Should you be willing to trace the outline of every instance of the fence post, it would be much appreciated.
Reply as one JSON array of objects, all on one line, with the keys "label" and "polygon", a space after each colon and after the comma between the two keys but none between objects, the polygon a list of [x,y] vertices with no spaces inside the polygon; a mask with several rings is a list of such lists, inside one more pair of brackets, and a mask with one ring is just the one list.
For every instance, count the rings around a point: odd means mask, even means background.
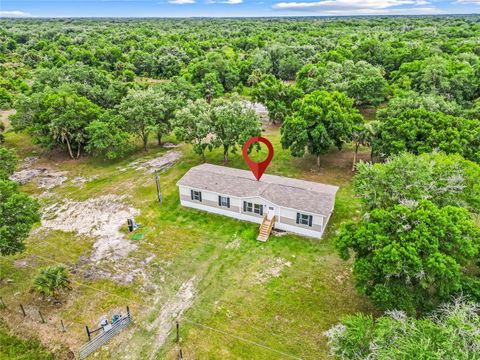
[{"label": "fence post", "polygon": [[86,330],[89,342],[91,339],[91,335],[88,327],[86,324]]},{"label": "fence post", "polygon": [[62,332],[66,332],[66,331],[62,318],[61,321]]},{"label": "fence post", "polygon": [[24,317],[26,317],[27,316],[23,306],[24,305],[20,304],[20,307]]},{"label": "fence post", "polygon": [[179,344],[179,323],[177,319],[176,324],[176,343]]},{"label": "fence post", "polygon": [[179,323],[178,319],[176,322],[176,343],[179,350],[179,360],[183,360],[183,355],[182,350],[180,344],[179,324]]},{"label": "fence post", "polygon": [[127,310],[127,316],[130,317],[130,312],[128,304],[126,308]]},{"label": "fence post", "polygon": [[44,323],[45,323],[45,321],[42,314],[40,310],[38,310],[39,315],[41,319],[41,322]]}]

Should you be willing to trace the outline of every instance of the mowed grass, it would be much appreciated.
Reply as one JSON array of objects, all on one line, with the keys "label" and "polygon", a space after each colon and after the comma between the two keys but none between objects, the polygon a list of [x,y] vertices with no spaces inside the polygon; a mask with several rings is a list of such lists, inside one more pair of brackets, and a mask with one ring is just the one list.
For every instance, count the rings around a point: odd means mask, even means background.
[{"label": "mowed grass", "polygon": [[[153,176],[130,168],[128,164],[137,159],[159,156],[168,150],[153,145],[148,154],[137,151],[120,161],[107,161],[86,158],[76,161],[69,160],[61,153],[47,154],[32,146],[25,135],[7,133],[7,145],[16,149],[21,156],[41,154],[40,165],[68,172],[69,179],[78,176],[97,178],[81,187],[68,181],[51,191],[53,195],[39,199],[44,206],[66,199],[78,201],[107,194],[128,195],[126,201],[142,212],[135,220],[141,224],[142,239],[137,241],[138,248],[128,256],[138,263],[153,255],[154,259],[144,266],[158,289],[152,291],[140,278],[129,285],[120,285],[110,280],[95,280],[83,277],[81,271],[73,271],[72,293],[58,305],[49,304],[30,292],[31,280],[38,268],[49,265],[49,258],[65,264],[72,270],[81,266],[82,258],[90,254],[94,239],[56,231],[49,232],[47,237],[35,231],[28,241],[26,252],[0,261],[1,277],[12,280],[0,287],[0,295],[10,303],[22,301],[31,306],[37,306],[54,319],[62,318],[70,324],[68,344],[76,346],[85,340],[83,324],[95,325],[103,314],[111,314],[129,304],[136,321],[130,333],[119,335],[109,347],[101,351],[97,358],[148,358],[154,345],[157,329],[148,326],[161,312],[162,306],[172,300],[184,282],[194,278],[195,294],[193,305],[181,317],[181,341],[184,357],[190,359],[272,359],[289,358],[283,353],[306,359],[319,359],[328,357],[328,348],[323,333],[347,314],[359,311],[371,312],[375,311],[366,299],[358,295],[353,287],[349,264],[339,259],[334,248],[334,237],[341,223],[359,216],[359,206],[351,187],[351,150],[335,151],[322,157],[321,167],[317,170],[314,157],[294,158],[280,146],[279,127],[266,125],[264,135],[274,144],[275,154],[267,173],[306,179],[340,186],[334,212],[323,240],[314,240],[292,235],[272,236],[267,243],[255,241],[258,229],[256,225],[191,209],[180,208],[176,183],[189,168],[202,162],[186,144],[176,149],[184,154],[174,167],[160,175],[164,203],[158,204]],[[173,332],[166,343],[157,353],[156,358],[178,358]],[[239,150],[226,165],[247,169]],[[207,162],[223,165],[222,152],[218,150],[207,154]],[[280,263],[284,264],[276,275],[270,276],[268,270]],[[23,188],[37,195],[42,192],[30,183]],[[252,159],[261,160],[267,156],[263,147],[260,154],[252,153]],[[55,336],[50,343],[67,340]],[[28,266],[19,266],[17,261],[25,261]],[[99,265],[109,267],[109,263]]]}]

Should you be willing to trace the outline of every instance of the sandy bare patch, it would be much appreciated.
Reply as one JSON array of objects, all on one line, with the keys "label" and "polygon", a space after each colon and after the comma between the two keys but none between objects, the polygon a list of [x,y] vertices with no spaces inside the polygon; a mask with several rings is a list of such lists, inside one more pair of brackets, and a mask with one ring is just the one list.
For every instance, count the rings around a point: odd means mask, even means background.
[{"label": "sandy bare patch", "polygon": [[129,164],[128,166],[137,170],[143,170],[147,174],[151,174],[157,172],[163,172],[167,170],[175,164],[181,156],[181,153],[176,151],[170,151],[165,154],[150,160],[146,161],[141,160],[137,160]]},{"label": "sandy bare patch", "polygon": [[34,164],[38,162],[39,158],[35,156],[30,156],[32,157],[27,157],[23,159],[21,164],[20,167],[22,169],[28,169],[32,167],[33,167]]},{"label": "sandy bare patch", "polygon": [[98,177],[96,174],[95,176],[87,177],[78,176],[73,178],[71,181],[74,184],[78,185],[82,185],[84,184],[92,181],[98,179]]},{"label": "sandy bare patch", "polygon": [[43,188],[48,190],[60,185],[67,180],[67,176],[66,176],[68,173],[64,171],[60,172],[51,172],[47,171],[47,172],[41,175],[38,180],[38,184],[39,188]]},{"label": "sandy bare patch", "polygon": [[32,169],[26,169],[15,172],[10,176],[10,180],[14,181],[21,185],[23,185],[31,181],[41,175],[46,173],[49,170],[45,168],[34,168]]},{"label": "sandy bare patch", "polygon": [[262,265],[263,269],[253,274],[255,279],[255,283],[267,283],[270,279],[275,278],[280,276],[282,272],[285,267],[291,267],[291,262],[286,260],[282,258],[276,257],[278,258],[268,258],[264,261]]},{"label": "sandy bare patch", "polygon": [[127,219],[139,214],[138,210],[123,203],[125,197],[121,197],[114,195],[105,195],[100,197],[91,199],[81,202],[67,200],[62,203],[57,203],[52,205],[45,209],[42,218],[42,226],[46,228],[68,232],[74,232],[80,235],[87,235],[98,239],[94,245],[94,251],[91,257],[91,261],[99,261],[107,258],[113,260],[126,257],[132,250],[136,249],[137,246],[125,237],[120,231],[121,226],[125,224]]},{"label": "sandy bare patch", "polygon": [[10,180],[14,181],[22,185],[37,179],[38,187],[49,190],[61,184],[67,180],[67,172],[63,171],[53,171],[47,168],[39,167],[33,167],[38,160],[38,157],[28,157],[22,160],[20,167],[21,170],[13,173],[10,177]]},{"label": "sandy bare patch", "polygon": [[173,297],[163,304],[159,315],[149,327],[149,330],[158,329],[155,339],[150,359],[154,359],[156,353],[165,342],[172,328],[174,319],[182,315],[184,311],[192,306],[195,296],[195,288],[196,278],[195,276],[190,279],[181,285],[181,287]]}]

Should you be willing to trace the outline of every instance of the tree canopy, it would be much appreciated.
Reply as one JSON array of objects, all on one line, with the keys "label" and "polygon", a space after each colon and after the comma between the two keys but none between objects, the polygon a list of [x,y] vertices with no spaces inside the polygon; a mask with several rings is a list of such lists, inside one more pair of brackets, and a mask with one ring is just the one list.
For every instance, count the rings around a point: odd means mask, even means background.
[{"label": "tree canopy", "polygon": [[124,118],[127,130],[139,137],[142,141],[144,150],[147,151],[149,138],[152,132],[162,132],[167,127],[165,119],[166,108],[161,95],[151,89],[147,90],[138,90],[130,92],[122,101],[118,107],[119,114]]},{"label": "tree canopy", "polygon": [[350,142],[354,125],[361,123],[363,119],[358,110],[353,107],[353,100],[349,98],[344,94],[339,92],[330,92],[317,90],[296,101],[293,103],[294,110],[293,114],[287,118],[282,126],[281,132],[282,136],[281,141],[284,148],[289,148],[293,156],[302,157],[305,153],[306,147],[309,153],[317,157],[317,165],[320,165],[320,155],[325,153],[334,145],[340,150],[345,142]]},{"label": "tree canopy", "polygon": [[480,166],[457,155],[449,155],[442,153],[428,153],[417,156],[407,153],[391,157],[386,163],[373,164],[362,162],[357,165],[357,172],[354,178],[354,185],[356,193],[361,198],[364,209],[368,211],[377,208],[387,208],[401,204],[411,204],[423,200],[428,200],[441,207],[448,205],[464,207],[475,213],[480,212]]},{"label": "tree canopy", "polygon": [[463,360],[471,359],[477,356],[480,343],[477,333],[480,323],[479,308],[478,304],[460,299],[456,299],[453,303],[443,305],[430,316],[420,319],[409,317],[402,312],[396,311],[388,312],[383,316],[376,318],[370,315],[358,314],[347,316],[340,324],[336,325],[326,332],[332,354],[341,360],[382,359],[414,359],[419,358],[438,359],[445,358]]},{"label": "tree canopy", "polygon": [[39,220],[39,216],[38,211],[39,207],[37,202],[31,198],[25,193],[18,191],[18,185],[11,181],[4,179],[0,179],[0,255],[7,255],[14,254],[23,250],[25,246],[23,241],[27,238],[33,224]]},{"label": "tree canopy", "polygon": [[454,207],[449,205],[441,208],[429,201],[424,200],[412,205],[396,205],[387,209],[377,208],[367,213],[359,223],[350,222],[343,227],[336,244],[342,259],[348,259],[352,250],[355,255],[353,273],[357,289],[371,298],[377,306],[387,309],[399,309],[411,314],[417,314],[423,311],[428,311],[461,289],[462,267],[478,256],[480,243],[480,228],[474,223],[466,209]]},{"label": "tree canopy", "polygon": [[459,154],[468,159],[480,163],[480,119],[467,119],[438,112],[433,112],[420,108],[407,110],[394,117],[388,117],[380,122],[376,138],[373,143],[374,151],[384,158],[405,151],[411,152],[415,154],[430,152],[437,150],[452,154]]},{"label": "tree canopy", "polygon": [[372,65],[365,61],[361,61],[355,62],[351,60],[347,60],[341,63],[331,61],[318,63],[317,65],[309,64],[303,67],[298,73],[297,79],[300,87],[307,93],[317,90],[340,91],[345,93],[355,100],[356,105],[378,105],[384,101],[389,91],[388,83],[383,76],[383,69]]},{"label": "tree canopy", "polygon": [[14,152],[0,145],[0,179],[7,179],[14,171],[16,167],[17,163],[17,157]]}]

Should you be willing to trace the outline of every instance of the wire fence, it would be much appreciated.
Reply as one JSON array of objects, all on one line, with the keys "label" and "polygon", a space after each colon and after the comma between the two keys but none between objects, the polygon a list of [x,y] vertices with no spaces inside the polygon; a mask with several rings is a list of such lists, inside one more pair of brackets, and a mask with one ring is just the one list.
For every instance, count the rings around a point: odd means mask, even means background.
[{"label": "wire fence", "polygon": [[82,360],[86,358],[108,342],[110,340],[128,326],[131,322],[131,316],[129,312],[115,323],[107,328],[107,327],[101,328],[100,333],[89,341],[80,347],[78,356],[80,360]]}]

